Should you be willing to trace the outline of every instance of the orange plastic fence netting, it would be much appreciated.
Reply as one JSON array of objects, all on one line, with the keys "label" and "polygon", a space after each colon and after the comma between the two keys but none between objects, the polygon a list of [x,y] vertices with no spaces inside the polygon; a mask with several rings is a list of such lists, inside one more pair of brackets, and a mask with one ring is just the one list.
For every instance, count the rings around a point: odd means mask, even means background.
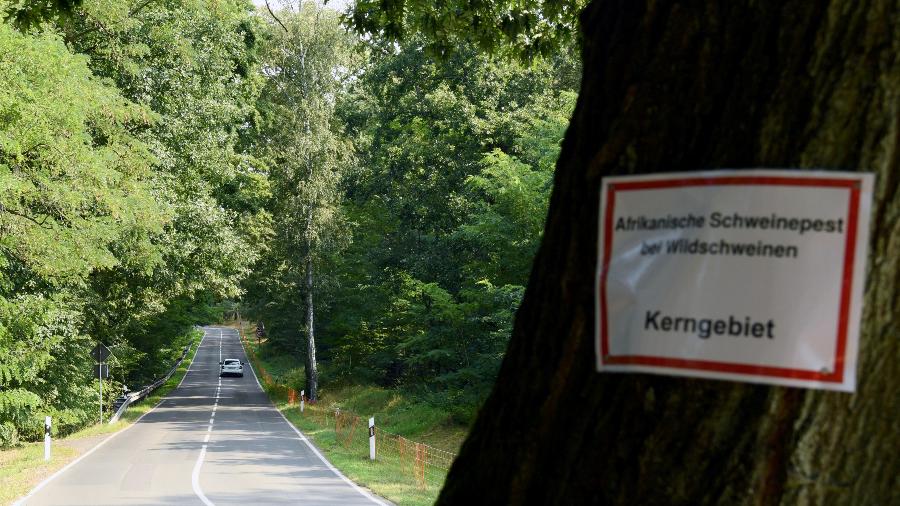
[{"label": "orange plastic fence netting", "polygon": [[[404,478],[420,488],[440,487],[443,483],[447,473],[456,456],[453,452],[444,451],[428,445],[410,440],[402,436],[377,428],[375,433],[376,449],[376,462],[387,464],[386,471],[395,472],[398,478]],[[336,410],[331,413],[334,425],[336,441],[346,449],[357,451],[362,455],[368,455],[368,426],[367,419],[343,410]],[[324,425],[328,423],[328,418],[322,418]]]},{"label": "orange plastic fence netting", "polygon": [[381,459],[394,462],[403,473],[413,477],[417,485],[421,488],[441,486],[452,463],[456,456],[454,453],[438,449],[428,445],[410,440],[402,436],[379,429],[377,429],[375,438],[376,442],[376,460]]}]

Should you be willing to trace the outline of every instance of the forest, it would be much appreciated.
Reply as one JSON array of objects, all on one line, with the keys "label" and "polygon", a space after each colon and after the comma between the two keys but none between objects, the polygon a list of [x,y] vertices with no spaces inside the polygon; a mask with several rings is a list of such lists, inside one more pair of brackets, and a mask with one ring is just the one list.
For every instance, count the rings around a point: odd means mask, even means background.
[{"label": "forest", "polygon": [[574,105],[581,69],[571,50],[526,60],[494,55],[463,39],[443,55],[422,35],[401,42],[361,36],[336,10],[307,1],[282,6],[276,13],[243,1],[85,1],[78,4],[0,2],[0,182],[0,447],[42,437],[44,415],[52,415],[63,436],[96,421],[98,394],[89,351],[99,342],[113,350],[103,401],[108,407],[123,387],[138,389],[164,372],[192,338],[192,325],[218,322],[226,311],[265,323],[268,353],[288,355],[296,362],[295,384],[315,398],[318,384],[355,383],[397,389],[447,410],[462,424],[471,423],[498,370],[542,231],[560,142]]}]

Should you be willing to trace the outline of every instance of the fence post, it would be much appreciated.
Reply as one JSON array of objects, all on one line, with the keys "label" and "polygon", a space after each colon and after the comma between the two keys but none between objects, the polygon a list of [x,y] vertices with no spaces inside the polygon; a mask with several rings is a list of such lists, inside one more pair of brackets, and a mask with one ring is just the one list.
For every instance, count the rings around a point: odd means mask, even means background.
[{"label": "fence post", "polygon": [[302,414],[304,410],[305,400],[305,390],[301,390],[300,397],[300,410]]},{"label": "fence post", "polygon": [[415,443],[416,459],[414,473],[415,471],[416,479],[420,488],[425,488],[425,447],[420,443]]},{"label": "fence post", "polygon": [[52,421],[50,416],[45,416],[45,424],[44,453],[44,460],[49,461],[51,457],[51,427]]},{"label": "fence post", "polygon": [[370,417],[368,422],[369,432],[369,454],[370,460],[374,461],[376,454],[375,429],[375,421],[374,417]]}]

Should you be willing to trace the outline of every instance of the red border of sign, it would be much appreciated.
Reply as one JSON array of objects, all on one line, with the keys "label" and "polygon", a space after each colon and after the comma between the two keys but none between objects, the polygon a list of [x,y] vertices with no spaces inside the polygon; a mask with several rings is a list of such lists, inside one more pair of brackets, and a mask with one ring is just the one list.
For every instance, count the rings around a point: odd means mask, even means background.
[{"label": "red border of sign", "polygon": [[[643,180],[608,184],[603,235],[603,260],[599,286],[600,298],[599,302],[600,348],[599,365],[639,365],[763,376],[839,383],[843,382],[848,329],[859,210],[859,198],[862,181],[857,179],[805,178],[770,176],[711,176],[679,179]],[[638,355],[621,355],[613,356],[609,354],[606,284],[612,246],[612,226],[616,193],[623,191],[660,189],[691,186],[722,186],[727,185],[780,186],[796,186],[838,188],[847,188],[850,193],[847,217],[848,221],[835,355],[831,374],[817,371],[725,362],[694,360]]]}]

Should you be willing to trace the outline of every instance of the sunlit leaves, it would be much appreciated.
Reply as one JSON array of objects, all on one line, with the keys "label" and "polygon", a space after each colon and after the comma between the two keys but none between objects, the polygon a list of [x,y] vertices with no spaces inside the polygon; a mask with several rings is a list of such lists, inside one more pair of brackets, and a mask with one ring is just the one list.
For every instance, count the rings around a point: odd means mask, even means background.
[{"label": "sunlit leaves", "polygon": [[359,32],[386,41],[407,41],[417,34],[425,35],[425,50],[433,56],[445,57],[467,43],[472,44],[489,53],[505,53],[527,60],[539,56],[547,56],[569,45],[576,35],[577,17],[588,0],[447,0],[436,2],[425,0],[357,0],[346,19]]},{"label": "sunlit leaves", "polygon": [[[32,2],[44,23],[22,31],[0,23],[0,365],[0,443],[39,436],[39,414],[52,414],[60,430],[71,430],[88,421],[86,406],[92,396],[88,351],[98,339],[114,347],[114,381],[147,382],[178,354],[179,340],[213,296],[235,296],[257,253],[253,243],[266,235],[270,223],[264,206],[270,187],[257,162],[244,151],[258,91],[255,71],[255,20],[246,2],[166,2],[87,0],[79,7],[62,9],[50,2]],[[21,2],[0,2],[0,12],[24,11]]]},{"label": "sunlit leaves", "polygon": [[84,57],[71,54],[55,35],[26,36],[15,31],[8,25],[0,25],[0,186],[0,249],[39,275],[51,279],[84,276],[94,268],[115,266],[117,262],[109,247],[125,229],[135,226],[160,226],[162,218],[148,186],[150,153],[129,130],[147,125],[152,117],[152,113],[125,100],[115,88],[91,75]]}]

